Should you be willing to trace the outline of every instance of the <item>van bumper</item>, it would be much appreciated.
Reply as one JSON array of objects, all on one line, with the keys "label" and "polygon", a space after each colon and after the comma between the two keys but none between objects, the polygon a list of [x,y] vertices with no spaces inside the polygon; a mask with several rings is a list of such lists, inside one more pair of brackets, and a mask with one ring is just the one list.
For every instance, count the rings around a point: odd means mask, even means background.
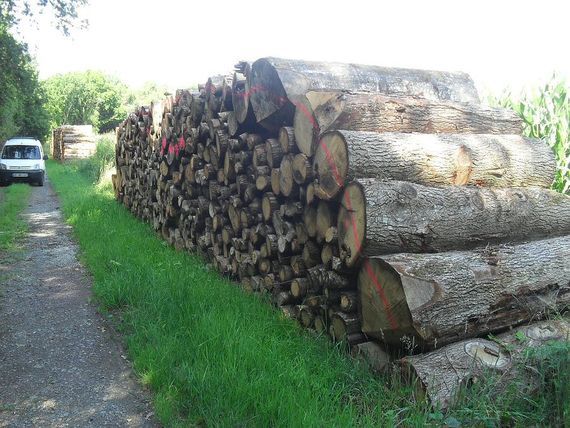
[{"label": "van bumper", "polygon": [[2,169],[0,172],[0,182],[8,183],[11,182],[37,182],[43,180],[45,171],[41,170],[6,170]]}]

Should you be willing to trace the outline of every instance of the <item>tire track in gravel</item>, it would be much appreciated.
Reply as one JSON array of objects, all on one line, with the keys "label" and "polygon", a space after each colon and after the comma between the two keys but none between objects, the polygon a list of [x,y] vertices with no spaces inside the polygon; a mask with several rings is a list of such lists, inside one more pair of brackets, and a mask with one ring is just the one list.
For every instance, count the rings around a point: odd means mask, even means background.
[{"label": "tire track in gravel", "polygon": [[59,208],[59,201],[47,179],[45,187],[34,187],[28,207],[23,214],[29,226],[24,255],[15,261],[8,258],[0,259],[0,268],[5,274],[0,279],[0,310],[0,427],[23,427],[36,426],[151,427],[158,426],[151,409],[149,393],[137,383],[119,342],[113,335],[112,330],[90,301],[91,293],[91,278],[77,259],[77,246],[72,240],[70,227],[64,224]]}]

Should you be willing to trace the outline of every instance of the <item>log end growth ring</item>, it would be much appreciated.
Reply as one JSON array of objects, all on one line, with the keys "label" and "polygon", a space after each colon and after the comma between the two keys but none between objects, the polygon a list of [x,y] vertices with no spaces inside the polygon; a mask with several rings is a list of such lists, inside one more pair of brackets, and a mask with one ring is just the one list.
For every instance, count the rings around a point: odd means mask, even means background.
[{"label": "log end growth ring", "polygon": [[354,266],[362,252],[365,239],[366,223],[366,209],[364,189],[360,183],[353,182],[346,187],[341,200],[337,226],[339,239],[338,240],[340,256],[346,265],[350,267]]},{"label": "log end growth ring", "polygon": [[[402,345],[402,337],[409,336],[411,344],[415,341],[411,338],[417,338],[411,314],[408,308],[405,294],[399,274],[393,267],[379,258],[364,259],[358,275],[358,284],[362,321],[362,331],[370,337],[376,338],[386,342]],[[410,348],[416,344],[415,342]]]},{"label": "log end growth ring", "polygon": [[282,160],[280,167],[280,176],[279,185],[281,193],[285,196],[289,196],[292,192],[295,184],[293,177],[293,156],[289,155],[285,155]]},{"label": "log end growth ring", "polygon": [[342,189],[346,180],[349,162],[347,144],[342,134],[336,131],[331,131],[323,134],[318,143],[313,161],[313,169],[318,179],[317,190],[320,197],[327,200],[333,199]]},{"label": "log end growth ring", "polygon": [[313,156],[316,148],[314,142],[317,141],[320,133],[320,129],[311,106],[306,97],[302,97],[297,103],[296,101],[294,118],[294,132],[297,146],[301,152],[309,157]]}]

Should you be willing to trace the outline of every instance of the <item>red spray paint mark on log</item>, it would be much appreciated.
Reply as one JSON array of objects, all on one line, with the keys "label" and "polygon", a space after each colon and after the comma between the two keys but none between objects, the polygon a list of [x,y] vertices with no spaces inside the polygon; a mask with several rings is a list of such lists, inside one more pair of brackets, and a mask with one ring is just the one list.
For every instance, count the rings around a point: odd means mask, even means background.
[{"label": "red spray paint mark on log", "polygon": [[378,295],[384,307],[390,326],[393,330],[397,330],[399,326],[397,321],[392,311],[392,308],[390,303],[380,282],[374,273],[370,264],[368,258],[364,263],[365,270],[368,276],[372,281],[376,289]]}]

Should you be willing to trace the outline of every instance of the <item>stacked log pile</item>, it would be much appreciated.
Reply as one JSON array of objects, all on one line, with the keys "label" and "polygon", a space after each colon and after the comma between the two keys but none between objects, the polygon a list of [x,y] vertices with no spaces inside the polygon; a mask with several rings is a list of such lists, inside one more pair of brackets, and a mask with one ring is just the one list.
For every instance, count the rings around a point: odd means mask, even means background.
[{"label": "stacked log pile", "polygon": [[223,274],[241,283],[246,290],[271,294],[273,302],[305,326],[375,354],[374,341],[415,352],[487,334],[543,317],[550,310],[561,310],[569,304],[570,198],[548,190],[554,176],[555,160],[547,145],[521,136],[521,121],[513,112],[481,106],[471,78],[464,74],[264,58],[252,63],[238,63],[232,75],[212,77],[195,92],[184,90],[132,113],[117,130],[115,196],[177,248],[201,254]]},{"label": "stacked log pile", "polygon": [[51,152],[52,158],[58,160],[83,159],[92,156],[96,150],[96,143],[94,138],[92,125],[65,125],[52,130],[52,141]]}]

